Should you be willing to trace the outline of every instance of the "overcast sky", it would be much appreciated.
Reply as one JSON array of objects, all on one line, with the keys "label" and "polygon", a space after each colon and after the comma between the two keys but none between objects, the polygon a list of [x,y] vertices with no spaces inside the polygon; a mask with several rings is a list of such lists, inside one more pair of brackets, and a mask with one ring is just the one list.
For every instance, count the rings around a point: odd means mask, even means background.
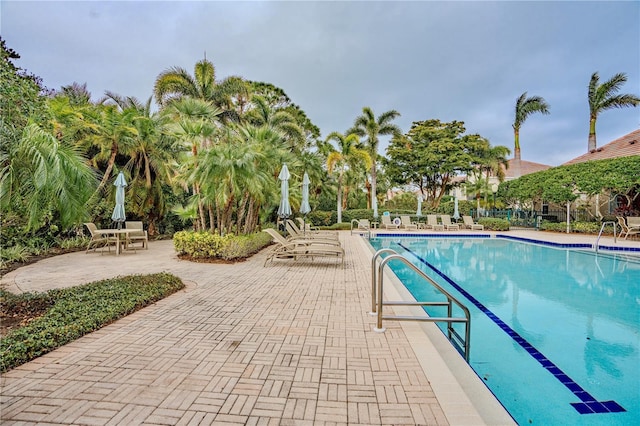
[{"label": "overcast sky", "polygon": [[[513,124],[515,100],[524,92],[546,98],[552,114],[530,116],[521,129],[522,159],[552,165],[561,164],[587,151],[588,121],[587,86],[592,73],[598,71],[602,82],[623,71],[629,77],[621,92],[640,95],[640,1],[567,2],[431,2],[272,2],[166,1],[162,2],[104,1],[41,2],[0,0],[1,37],[22,57],[15,64],[41,77],[48,88],[56,89],[74,82],[86,83],[96,101],[107,90],[146,101],[151,95],[155,78],[166,69],[178,65],[193,73],[193,67],[204,55],[215,64],[218,80],[235,74],[250,80],[269,82],[283,89],[321,130],[323,138],[333,130],[345,132],[366,105],[372,107],[376,115],[394,108],[402,114],[396,122],[405,133],[414,121],[432,119],[464,121],[468,133],[478,133],[496,145],[506,145],[513,151]],[[599,117],[597,127],[598,147],[640,127],[640,107],[604,111]]]}]

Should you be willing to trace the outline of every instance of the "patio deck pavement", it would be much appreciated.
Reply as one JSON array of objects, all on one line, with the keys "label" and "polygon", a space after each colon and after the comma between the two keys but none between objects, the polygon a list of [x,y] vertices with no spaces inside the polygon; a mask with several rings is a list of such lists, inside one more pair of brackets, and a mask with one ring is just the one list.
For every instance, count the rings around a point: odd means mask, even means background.
[{"label": "patio deck pavement", "polygon": [[[184,280],[186,289],[0,376],[0,419],[3,424],[297,424],[512,424],[511,419],[459,356],[441,357],[444,344],[430,324],[385,322],[386,333],[373,333],[374,319],[366,313],[370,310],[370,250],[361,237],[341,231],[340,237],[346,252],[344,267],[332,259],[308,261],[275,261],[263,268],[264,251],[245,262],[230,264],[191,263],[176,258],[171,241],[150,242],[149,249],[120,255],[77,252],[46,259],[13,271],[0,279],[2,288],[12,291],[45,291],[54,287],[72,286],[120,275],[171,272]],[[532,232],[531,238],[563,239],[563,235]],[[390,298],[403,291],[395,286],[387,286]],[[631,241],[618,243],[637,248],[640,244]]]}]

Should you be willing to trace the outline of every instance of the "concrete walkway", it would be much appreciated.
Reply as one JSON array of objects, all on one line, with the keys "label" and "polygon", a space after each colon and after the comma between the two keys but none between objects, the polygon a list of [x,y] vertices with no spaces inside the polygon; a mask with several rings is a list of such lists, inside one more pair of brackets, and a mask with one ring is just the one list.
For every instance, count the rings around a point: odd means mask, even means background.
[{"label": "concrete walkway", "polygon": [[[1,277],[0,286],[11,291],[44,291],[54,287],[72,286],[115,276],[166,271],[181,277],[188,288],[61,348],[0,376],[0,419],[3,424],[160,424],[167,425],[190,424],[386,424],[390,425],[491,424],[513,423],[508,415],[456,353],[441,357],[448,344],[429,324],[386,322],[386,333],[373,333],[374,319],[366,313],[370,310],[370,249],[360,237],[342,231],[340,237],[346,252],[344,267],[332,259],[308,261],[276,261],[263,268],[264,252],[236,265],[185,262],[176,258],[171,241],[150,242],[149,249],[120,255],[79,252],[53,257],[19,269]],[[390,298],[403,290],[389,285]]]}]

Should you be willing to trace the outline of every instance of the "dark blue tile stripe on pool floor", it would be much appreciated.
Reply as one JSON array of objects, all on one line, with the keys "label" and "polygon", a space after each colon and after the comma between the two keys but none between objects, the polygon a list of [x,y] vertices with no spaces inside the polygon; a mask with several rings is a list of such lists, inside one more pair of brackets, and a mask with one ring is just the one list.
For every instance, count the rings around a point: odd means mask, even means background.
[{"label": "dark blue tile stripe on pool floor", "polygon": [[598,401],[565,373],[549,359],[479,301],[450,278],[417,254],[399,242],[398,245],[408,252],[412,254],[423,263],[444,279],[469,300],[474,305],[497,325],[517,343],[578,398],[583,402],[570,403],[580,414],[620,412],[627,411],[615,401]]}]

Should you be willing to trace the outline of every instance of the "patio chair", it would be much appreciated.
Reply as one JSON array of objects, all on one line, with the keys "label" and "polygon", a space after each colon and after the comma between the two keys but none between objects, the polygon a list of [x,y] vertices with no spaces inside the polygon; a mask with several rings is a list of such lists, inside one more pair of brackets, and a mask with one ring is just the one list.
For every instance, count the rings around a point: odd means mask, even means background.
[{"label": "patio chair", "polygon": [[405,216],[401,216],[401,225],[404,229],[409,230],[417,230],[418,226],[414,223],[412,222],[409,216],[403,215]]},{"label": "patio chair", "polygon": [[301,239],[316,240],[321,241],[325,241],[330,244],[339,243],[339,237],[337,232],[325,232],[321,233],[317,232],[313,232],[303,233],[292,220],[287,220],[285,223],[286,229],[289,234],[289,240]]},{"label": "patio chair", "polygon": [[426,229],[432,229],[435,231],[444,231],[444,225],[438,223],[437,215],[433,214],[429,214],[428,216],[427,214],[427,223],[424,225]]},{"label": "patio chair", "polygon": [[127,245],[131,244],[135,244],[137,242],[141,242],[144,249],[148,249],[148,234],[146,230],[144,230],[142,221],[125,221],[125,228],[130,229],[135,229],[140,231],[131,232],[127,234],[128,239],[127,241]]},{"label": "patio chair", "polygon": [[443,225],[446,230],[459,230],[460,228],[458,224],[453,224],[451,221],[451,217],[448,215],[440,215],[441,219]]},{"label": "patio chair", "polygon": [[[116,239],[101,233],[99,231],[94,223],[84,223],[91,235],[91,238],[86,250],[85,253],[88,253],[92,246],[93,246],[94,253],[98,247],[107,247],[110,253],[110,246],[116,244]],[[102,249],[100,252],[102,253]]]},{"label": "patio chair", "polygon": [[287,259],[310,258],[312,261],[314,257],[336,257],[340,258],[342,264],[344,264],[344,249],[338,245],[331,245],[309,240],[304,241],[300,240],[291,241],[286,239],[272,228],[262,230],[270,235],[275,243],[275,245],[267,255],[263,266],[274,259]]},{"label": "patio chair", "polygon": [[400,223],[396,223],[396,221],[392,222],[389,215],[383,215],[382,217],[382,221],[380,226],[381,228],[390,229],[398,229],[400,225]]},{"label": "patio chair", "polygon": [[626,240],[629,235],[636,235],[640,234],[640,225],[637,225],[629,226],[625,220],[625,218],[623,217],[618,216],[617,219],[618,219],[618,223],[622,229],[621,232],[620,236],[622,237],[624,233],[624,239]]},{"label": "patio chair", "polygon": [[465,228],[473,230],[484,230],[484,226],[481,224],[474,222],[472,217],[467,215],[463,215],[463,224]]}]

